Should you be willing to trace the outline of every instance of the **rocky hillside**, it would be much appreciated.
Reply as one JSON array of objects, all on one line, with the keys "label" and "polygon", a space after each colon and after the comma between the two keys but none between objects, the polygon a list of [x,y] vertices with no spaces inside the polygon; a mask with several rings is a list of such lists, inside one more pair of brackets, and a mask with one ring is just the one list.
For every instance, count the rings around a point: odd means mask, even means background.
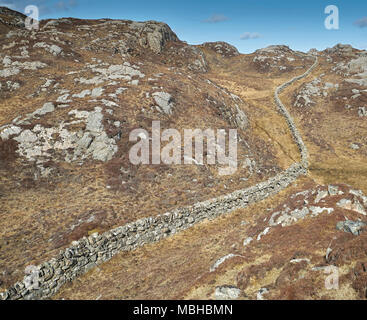
[{"label": "rocky hillside", "polygon": [[[30,263],[38,263],[50,257],[73,241],[96,231],[102,232],[146,216],[156,215],[178,207],[192,204],[248,186],[282,170],[271,143],[254,132],[246,115],[247,103],[229,90],[210,80],[207,73],[210,68],[202,50],[181,41],[165,23],[103,20],[90,21],[67,19],[40,21],[40,30],[31,32],[18,23],[19,15],[11,11],[4,11],[10,22],[0,34],[1,53],[0,88],[1,109],[0,122],[1,177],[2,181],[0,188],[3,214],[13,219],[3,219],[0,266],[4,271],[1,281],[7,285],[23,275],[24,267]],[[183,129],[223,129],[238,128],[240,137],[238,170],[232,176],[219,176],[218,171],[220,165],[174,165],[135,166],[129,162],[129,151],[134,143],[129,141],[129,134],[133,129],[142,128],[150,132],[154,120],[160,120],[161,129],[174,128],[183,133]]]},{"label": "rocky hillside", "polygon": [[26,16],[23,14],[19,12],[11,10],[6,7],[0,7],[0,17],[1,27],[3,30],[7,28],[15,27],[24,28],[25,26],[25,22]]},{"label": "rocky hillside", "polygon": [[[273,177],[300,160],[300,154],[287,123],[274,101],[274,89],[309,69],[317,56],[319,64],[307,77],[288,86],[280,96],[295,122],[309,151],[310,169],[308,175],[278,194],[213,221],[205,221],[174,236],[132,251],[118,254],[110,260],[62,287],[55,298],[111,299],[224,298],[256,299],[365,298],[367,283],[363,272],[366,259],[362,249],[366,242],[365,237],[367,183],[360,178],[366,173],[366,116],[367,112],[366,53],[341,44],[321,52],[314,50],[307,55],[284,46],[274,45],[245,56],[225,42],[205,43],[196,47],[185,43],[164,23],[151,21],[57,19],[41,21],[39,31],[29,31],[24,28],[24,15],[0,7],[0,202],[2,210],[0,214],[0,292],[23,278],[25,266],[36,265],[55,257],[75,240],[112,229],[142,218],[151,217],[252,186]],[[142,128],[151,133],[152,121],[160,120],[161,130],[174,128],[182,133],[185,128],[202,129],[238,129],[238,169],[233,175],[219,176],[220,164],[166,165],[133,165],[129,160],[129,134],[133,129]],[[341,291],[325,291],[323,270],[330,265],[339,267]]]}]

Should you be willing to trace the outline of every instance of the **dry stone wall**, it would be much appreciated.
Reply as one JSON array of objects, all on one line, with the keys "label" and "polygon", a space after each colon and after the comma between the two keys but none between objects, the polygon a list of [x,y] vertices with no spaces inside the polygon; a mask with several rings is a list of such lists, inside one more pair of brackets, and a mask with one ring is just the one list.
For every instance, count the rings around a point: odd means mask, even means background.
[{"label": "dry stone wall", "polygon": [[312,67],[304,74],[294,78],[276,89],[275,94],[275,101],[280,111],[286,119],[295,141],[299,147],[302,157],[300,163],[295,163],[283,172],[257,185],[187,207],[177,209],[158,216],[150,217],[136,221],[101,234],[94,234],[88,237],[84,237],[78,241],[74,241],[70,247],[59,252],[57,256],[48,261],[41,264],[32,273],[0,295],[0,299],[8,299],[12,300],[21,299],[47,299],[57,292],[61,286],[98,265],[106,261],[119,252],[132,250],[146,244],[155,242],[175,234],[207,219],[211,220],[223,214],[227,214],[236,209],[242,208],[276,194],[287,187],[296,180],[299,176],[307,173],[307,150],[293,120],[279,98],[280,92],[294,82],[308,75],[317,66],[317,58]]},{"label": "dry stone wall", "polygon": [[301,155],[301,162],[305,168],[308,168],[308,153],[307,148],[304,143],[303,140],[296,127],[293,119],[281,101],[279,97],[280,93],[286,88],[295,82],[301,79],[306,77],[317,67],[318,63],[318,59],[316,56],[315,59],[314,64],[303,74],[299,76],[294,77],[294,78],[278,87],[275,92],[275,102],[280,111],[285,118],[291,131],[293,137],[300,151]]}]

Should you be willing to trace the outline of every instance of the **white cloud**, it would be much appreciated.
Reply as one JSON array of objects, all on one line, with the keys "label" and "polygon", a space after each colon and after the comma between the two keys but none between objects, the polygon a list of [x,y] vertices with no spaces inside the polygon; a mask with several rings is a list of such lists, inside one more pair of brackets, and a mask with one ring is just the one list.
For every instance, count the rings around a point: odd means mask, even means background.
[{"label": "white cloud", "polygon": [[211,16],[207,19],[203,20],[203,22],[208,23],[217,23],[229,20],[228,17],[225,16],[220,14],[215,14]]},{"label": "white cloud", "polygon": [[58,1],[55,5],[55,8],[60,10],[63,11],[67,11],[71,9],[77,5],[77,4],[76,0],[70,0],[66,1],[60,0],[62,1]]},{"label": "white cloud", "polygon": [[354,22],[355,25],[361,28],[366,27],[367,27],[367,17],[362,17],[364,18],[359,19]]},{"label": "white cloud", "polygon": [[257,39],[262,37],[261,34],[260,34],[256,32],[252,33],[248,32],[246,32],[244,33],[240,36],[241,41],[242,40]]}]

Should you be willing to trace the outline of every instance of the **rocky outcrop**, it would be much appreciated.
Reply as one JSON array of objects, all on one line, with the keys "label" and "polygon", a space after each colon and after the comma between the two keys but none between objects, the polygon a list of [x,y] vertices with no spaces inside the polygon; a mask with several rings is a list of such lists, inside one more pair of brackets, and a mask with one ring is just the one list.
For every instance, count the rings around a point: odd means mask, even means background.
[{"label": "rocky outcrop", "polygon": [[334,46],[334,47],[325,49],[327,50],[324,51],[329,54],[336,54],[345,56],[352,55],[353,55],[353,47],[350,45],[342,44],[338,44]]},{"label": "rocky outcrop", "polygon": [[152,94],[158,106],[158,109],[163,112],[167,114],[172,114],[172,110],[173,106],[172,97],[171,95],[165,92],[157,92]]},{"label": "rocky outcrop", "polygon": [[[205,56],[202,50],[198,47],[193,46],[189,45],[184,45],[179,49],[177,53],[178,55],[182,60],[182,64],[187,66],[188,69],[195,72],[206,73],[208,70],[208,64]],[[174,54],[174,52],[178,49],[174,49],[173,53],[171,50],[170,54]]]},{"label": "rocky outcrop", "polygon": [[48,44],[44,42],[39,42],[35,44],[34,43],[34,48],[42,48],[50,53],[55,56],[56,56],[62,53],[62,49],[58,46],[53,44],[53,45]]},{"label": "rocky outcrop", "polygon": [[215,291],[215,296],[217,300],[233,300],[238,299],[241,293],[241,290],[233,286],[219,286],[221,287],[217,287]]},{"label": "rocky outcrop", "polygon": [[308,52],[309,55],[318,55],[319,53],[317,49],[315,48],[311,48]]},{"label": "rocky outcrop", "polygon": [[338,230],[342,230],[342,231],[351,233],[356,236],[358,236],[362,231],[362,230],[366,225],[367,224],[361,221],[355,221],[347,220],[345,221],[338,222],[336,227]]},{"label": "rocky outcrop", "polygon": [[[365,52],[354,52],[353,50],[353,54],[346,55],[342,52],[337,54],[344,58],[349,58],[347,61],[342,61],[336,64],[332,69],[333,71],[346,77],[345,82],[352,83],[361,86],[367,86],[367,57]],[[352,57],[354,59],[349,59]]]},{"label": "rocky outcrop", "polygon": [[232,57],[240,55],[237,49],[237,48],[225,42],[221,42],[219,41],[217,42],[204,42],[202,46],[211,50],[212,50],[217,53],[224,57]]},{"label": "rocky outcrop", "polygon": [[[72,121],[65,121],[57,126],[51,127],[45,127],[39,124],[30,129],[23,130],[16,124],[21,125],[32,119],[38,118],[55,111],[55,104],[48,102],[32,113],[27,115],[24,119],[15,121],[15,125],[10,124],[0,127],[0,136],[3,140],[7,140],[11,137],[18,142],[18,152],[21,156],[30,161],[37,161],[38,164],[46,163],[50,158],[56,160],[58,154],[65,162],[81,161],[87,158],[92,158],[95,160],[106,161],[110,160],[117,151],[116,141],[118,137],[110,138],[106,133],[102,122],[103,118],[102,109],[97,106],[93,112],[85,111],[71,110],[68,114],[76,120]],[[84,123],[87,129],[76,132],[68,130],[68,126],[72,123]]]},{"label": "rocky outcrop", "polygon": [[158,54],[162,52],[164,47],[167,42],[172,41],[176,42],[179,41],[177,36],[170,28],[167,24],[153,21],[148,21],[146,22],[132,22],[129,27],[129,28],[134,30],[141,35],[140,36],[139,42],[141,46],[150,48],[154,53]]},{"label": "rocky outcrop", "polygon": [[26,16],[20,12],[14,11],[6,7],[1,7],[0,5],[0,23],[2,23],[9,26],[21,28],[25,27],[25,22]]},{"label": "rocky outcrop", "polygon": [[256,50],[253,55],[252,64],[258,72],[277,72],[281,73],[288,72],[296,68],[294,65],[294,61],[296,61],[296,56],[299,56],[298,52],[293,51],[289,47],[280,45],[273,45],[262,49]]},{"label": "rocky outcrop", "polygon": [[293,52],[288,46],[284,45],[271,45],[267,47],[257,50],[256,53],[274,53],[278,54],[287,53],[291,53]]}]

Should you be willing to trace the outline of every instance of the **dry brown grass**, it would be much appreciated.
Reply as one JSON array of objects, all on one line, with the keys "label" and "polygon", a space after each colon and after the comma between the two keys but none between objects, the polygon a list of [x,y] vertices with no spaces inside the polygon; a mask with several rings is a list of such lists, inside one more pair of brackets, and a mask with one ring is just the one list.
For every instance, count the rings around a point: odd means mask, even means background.
[{"label": "dry brown grass", "polygon": [[[205,81],[217,72],[206,75],[196,74],[185,68],[185,57],[178,61],[168,54],[154,55],[138,48],[129,60],[132,65],[142,62],[141,69],[146,76],[137,87],[121,82],[106,89],[101,98],[109,99],[107,95],[122,86],[129,89],[122,95],[113,115],[105,114],[105,129],[112,136],[116,130],[107,121],[122,121],[122,138],[118,143],[119,151],[114,159],[106,164],[88,161],[82,166],[63,162],[57,153],[47,165],[54,169],[49,177],[34,179],[40,173],[36,165],[14,155],[14,159],[5,166],[1,166],[1,192],[0,231],[2,242],[0,257],[0,268],[7,271],[0,279],[5,287],[23,277],[25,265],[37,264],[50,258],[71,242],[95,230],[102,232],[137,219],[166,212],[175,208],[188,205],[244,188],[266,179],[287,166],[294,161],[285,153],[297,152],[282,118],[269,106],[267,110],[254,103],[244,108],[250,119],[250,128],[240,133],[251,149],[239,144],[239,167],[235,175],[224,177],[218,176],[218,166],[132,166],[128,160],[128,152],[132,144],[127,140],[131,129],[141,127],[150,130],[152,120],[161,120],[162,129],[167,128],[199,128],[228,129],[233,127],[223,117],[216,106],[205,100],[209,96],[219,103],[232,104],[232,99],[221,90]],[[46,68],[33,71],[26,70],[6,80],[21,82],[21,88],[13,92],[7,92],[0,96],[0,126],[9,123],[18,116],[24,116],[41,107],[46,102],[55,101],[61,94],[52,86],[45,91],[39,91],[46,79],[54,79],[60,88],[70,90],[70,95],[92,87],[74,83],[74,77],[92,78],[94,74],[87,70],[78,75],[66,75],[71,71],[83,70],[86,62],[93,63],[92,58],[99,59],[110,64],[122,64],[121,55],[111,55],[107,46],[90,51],[80,49],[90,43],[91,38],[103,38],[107,34],[97,31],[94,35],[76,31],[76,26],[85,22],[75,21],[74,29],[66,24],[59,26],[65,33],[61,36],[69,45],[61,45],[66,55],[73,52],[74,56],[54,57],[39,49],[32,48],[34,43],[41,41],[49,41],[49,36],[37,32],[36,39],[20,38],[16,41],[29,40],[30,60],[40,61],[49,64]],[[68,111],[75,109],[89,111],[100,104],[87,98],[74,99],[69,108],[58,109],[23,128],[31,129],[37,124],[47,127],[54,126],[69,118]],[[171,117],[151,112],[154,100],[145,96],[146,92],[154,93],[153,87],[162,87],[164,91],[170,92],[175,100],[175,114]],[[258,171],[249,177],[249,170],[242,167],[244,156],[249,154],[256,161]],[[15,47],[7,50],[2,54],[12,56],[21,47],[17,42]],[[272,117],[276,117],[280,123],[273,128],[268,127]],[[164,73],[162,77],[154,81],[147,81],[148,77],[154,78],[155,73]],[[269,93],[274,89],[271,81],[265,81]],[[4,143],[1,157],[5,157],[9,146]],[[279,139],[272,138],[275,132],[284,132]],[[184,63],[181,69],[170,68],[178,63]],[[69,31],[77,32],[79,37],[70,37]],[[283,152],[279,152],[279,144],[286,146]],[[234,73],[228,73],[223,79],[230,79]],[[0,37],[0,44],[5,42],[3,33]],[[263,121],[257,118],[257,114],[263,114]],[[73,130],[84,129],[79,124]],[[272,103],[270,99],[261,103]],[[169,57],[171,65],[166,64]]]},{"label": "dry brown grass", "polygon": [[356,151],[351,149],[350,144],[354,142],[363,142],[367,132],[364,118],[359,118],[355,110],[354,113],[348,112],[343,108],[342,109],[336,104],[334,96],[338,94],[344,105],[351,103],[356,103],[352,99],[346,100],[342,99],[342,92],[336,91],[330,97],[316,99],[316,105],[310,108],[301,109],[293,107],[295,93],[304,83],[308,82],[324,73],[328,75],[323,78],[323,82],[339,83],[342,87],[344,78],[329,71],[330,67],[321,56],[319,67],[307,78],[300,81],[286,89],[281,96],[282,101],[290,108],[291,112],[307,146],[310,156],[310,176],[316,181],[321,184],[332,183],[347,183],[367,193],[367,180],[362,178],[367,175],[366,156],[364,150]]},{"label": "dry brown grass", "polygon": [[[332,239],[343,247],[351,239],[350,235],[335,232],[336,221],[344,219],[345,212],[340,211],[332,217],[324,216],[273,232],[265,238],[263,244],[256,244],[251,249],[243,250],[241,242],[249,235],[262,230],[266,224],[262,222],[269,209],[281,208],[291,193],[312,188],[316,183],[325,184],[347,183],[366,192],[366,182],[361,177],[365,174],[366,167],[362,157],[346,148],[347,137],[340,136],[340,132],[350,132],[351,136],[360,135],[360,126],[356,127],[352,119],[333,114],[322,103],[322,110],[318,109],[317,114],[303,113],[290,107],[291,112],[305,140],[311,156],[309,178],[302,178],[293,186],[274,197],[214,221],[204,223],[160,243],[128,253],[120,254],[101,267],[82,277],[59,292],[55,299],[90,299],[101,294],[103,299],[168,299],[173,298],[196,299],[213,299],[215,287],[221,285],[234,285],[244,290],[240,299],[255,299],[259,288],[266,287],[271,291],[264,297],[271,299],[356,299],[363,298],[358,292],[362,291],[364,280],[350,281],[350,275],[355,265],[340,265],[340,290],[326,290],[324,284],[326,274],[309,270],[312,267],[301,264],[295,269],[288,261],[293,258],[310,257],[314,266],[323,265],[325,252]],[[269,78],[265,81],[251,81],[243,86],[244,79],[229,77],[224,71],[212,69],[210,75],[213,80],[245,99],[248,103],[247,113],[251,119],[251,127],[255,135],[272,139],[279,163],[284,166],[298,158],[298,152],[291,140],[289,133],[284,122],[276,113],[272,99],[272,89],[286,79],[276,78],[269,87]],[[286,90],[281,97],[287,106],[291,106],[293,93],[304,83],[309,81],[326,70],[321,67],[307,78]],[[209,268],[216,260],[229,253],[234,253],[243,256],[226,261],[215,272],[209,273]],[[320,127],[310,132],[307,124],[316,120]],[[263,90],[252,88],[250,83],[260,83]],[[240,226],[243,219],[256,227]],[[104,288],[97,294],[93,291],[100,287]],[[365,239],[359,238],[360,243],[364,243]],[[155,258],[156,251],[160,259]],[[209,236],[203,238],[203,233]],[[186,261],[182,265],[179,261]]]},{"label": "dry brown grass", "polygon": [[[0,142],[0,268],[3,272],[0,280],[4,289],[23,277],[25,265],[41,263],[50,258],[72,241],[96,231],[101,232],[140,218],[157,214],[234,191],[264,180],[299,160],[300,155],[284,119],[277,111],[273,98],[274,88],[291,78],[302,73],[310,66],[310,62],[297,57],[293,62],[287,62],[288,71],[263,70],[258,63],[253,63],[253,55],[224,58],[203,47],[211,70],[206,74],[195,74],[186,68],[189,58],[172,55],[183,44],[171,43],[163,55],[154,55],[139,47],[132,48],[131,64],[143,62],[142,70],[146,75],[137,88],[122,82],[105,90],[103,98],[120,86],[129,88],[121,98],[113,116],[105,115],[111,122],[118,120],[124,124],[117,157],[106,164],[88,161],[82,166],[61,162],[55,157],[49,164],[54,170],[50,178],[34,180],[37,166],[18,157],[15,152],[17,145],[12,142]],[[322,263],[325,249],[335,233],[336,219],[342,217],[341,213],[332,219],[320,218],[272,233],[249,251],[243,248],[242,241],[254,230],[261,231],[265,224],[260,222],[270,210],[282,205],[292,193],[320,184],[335,183],[346,183],[367,193],[366,170],[366,151],[357,152],[348,148],[352,141],[362,142],[367,130],[363,121],[354,114],[346,112],[335,96],[317,100],[316,106],[309,110],[299,110],[292,107],[295,94],[302,85],[322,73],[327,73],[328,82],[341,82],[341,77],[329,72],[331,66],[322,57],[319,67],[308,77],[286,89],[281,97],[294,118],[310,153],[310,174],[276,196],[211,222],[206,221],[173,237],[131,252],[122,253],[61,289],[54,299],[93,299],[101,294],[103,299],[128,299],[213,298],[214,286],[226,284],[239,285],[244,292],[242,299],[254,299],[258,289],[269,284],[273,287],[269,298],[308,299],[361,297],[364,280],[347,281],[337,293],[323,291],[323,275],[308,275],[288,285],[281,282],[293,273],[304,275],[304,268],[295,270],[286,264],[291,257],[306,253],[313,257],[313,264]],[[260,170],[245,182],[240,179],[249,175],[247,169],[239,169],[235,175],[221,178],[217,174],[218,167],[170,166],[133,166],[128,162],[127,153],[129,149],[128,134],[133,128],[141,127],[149,129],[152,120],[160,119],[163,128],[231,128],[214,106],[206,102],[208,95],[218,101],[230,102],[222,91],[207,83],[207,78],[245,100],[241,107],[249,118],[249,128],[240,133],[251,149],[240,146],[239,155],[251,154]],[[113,64],[121,64],[121,56],[112,54],[108,45],[93,48],[89,51],[80,49],[93,39],[106,37],[105,31],[96,31],[93,35],[80,31],[77,37],[70,37],[67,33],[80,24],[93,24],[97,22],[75,20],[73,28],[64,23],[61,27],[68,45],[63,47],[66,53],[72,53],[73,57],[52,57],[39,50],[31,52],[31,59],[47,63],[49,68],[23,72],[6,80],[21,82],[19,91],[0,93],[0,125],[9,123],[18,116],[33,112],[47,102],[56,100],[59,95],[56,90],[37,91],[47,78],[53,78],[63,88],[75,93],[90,87],[76,85],[72,77],[65,76],[67,72],[80,69],[94,58]],[[175,100],[175,113],[173,117],[158,116],[150,111],[154,100],[146,98],[145,93],[154,91],[153,86],[162,87],[173,95]],[[73,101],[69,109],[61,109],[32,123],[29,128],[38,123],[51,127],[67,117],[70,109],[91,110],[98,104],[89,102],[86,98]],[[216,260],[230,252],[244,256],[226,262],[212,274],[208,270]],[[350,269],[360,265],[343,266],[345,277],[353,277]],[[151,83],[145,80],[160,72],[165,75]],[[112,136],[116,130],[105,121],[106,131]],[[8,31],[7,27],[0,30],[0,44],[4,43],[4,34]],[[361,238],[355,247],[362,248],[365,238]],[[91,78],[93,73],[85,71],[82,76]],[[342,246],[350,240],[342,238]],[[245,275],[249,270],[251,276],[248,280]],[[240,225],[245,219],[250,225]]]},{"label": "dry brown grass", "polygon": [[[296,189],[301,186],[294,186],[273,197],[212,221],[206,221],[185,231],[157,243],[148,245],[130,252],[118,254],[108,262],[80,277],[68,285],[64,285],[53,299],[94,299],[101,295],[101,299],[159,299],[196,298],[204,299],[212,297],[207,295],[217,283],[235,284],[233,271],[228,273],[228,277],[209,272],[210,267],[220,258],[230,253],[245,255],[247,263],[256,264],[269,260],[266,252],[246,252],[243,248],[242,242],[248,235],[248,227],[257,219],[266,215],[267,209],[276,207]],[[241,225],[241,221],[246,221],[249,225]],[[300,183],[310,183],[305,178]],[[202,291],[203,295],[197,293]]]}]

